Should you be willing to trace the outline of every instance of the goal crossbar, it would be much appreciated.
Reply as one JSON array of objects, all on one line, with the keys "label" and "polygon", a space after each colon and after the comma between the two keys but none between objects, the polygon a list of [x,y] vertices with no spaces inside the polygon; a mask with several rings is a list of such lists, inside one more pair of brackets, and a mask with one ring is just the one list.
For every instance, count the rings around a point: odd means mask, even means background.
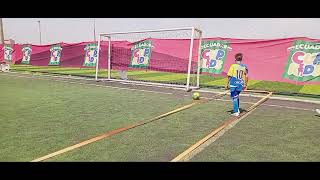
[{"label": "goal crossbar", "polygon": [[158,32],[169,31],[186,30],[190,30],[194,29],[194,30],[199,32],[201,33],[203,32],[199,29],[194,27],[185,27],[183,28],[176,28],[160,29],[147,30],[135,31],[120,32],[106,33],[101,33],[99,34],[100,36],[109,37],[112,35],[123,34],[130,34],[137,33],[154,32]]}]

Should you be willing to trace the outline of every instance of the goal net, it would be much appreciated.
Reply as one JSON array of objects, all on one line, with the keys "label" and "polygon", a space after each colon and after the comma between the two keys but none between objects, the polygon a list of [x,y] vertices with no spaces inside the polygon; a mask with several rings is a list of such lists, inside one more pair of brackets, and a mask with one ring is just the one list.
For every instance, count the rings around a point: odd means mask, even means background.
[{"label": "goal net", "polygon": [[110,33],[102,33],[99,35],[98,48],[98,54],[96,66],[96,80],[100,80],[121,81],[129,83],[138,83],[156,85],[184,87],[188,90],[199,87],[200,48],[202,32],[195,28],[191,27],[187,28],[163,29],[142,31]]}]

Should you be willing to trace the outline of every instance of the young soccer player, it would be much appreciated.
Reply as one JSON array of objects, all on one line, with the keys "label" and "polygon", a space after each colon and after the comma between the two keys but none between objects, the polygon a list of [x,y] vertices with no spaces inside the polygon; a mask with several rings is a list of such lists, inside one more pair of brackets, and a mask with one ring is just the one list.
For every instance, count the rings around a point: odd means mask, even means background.
[{"label": "young soccer player", "polygon": [[237,53],[235,56],[235,64],[231,65],[227,75],[228,77],[228,82],[226,86],[226,89],[230,89],[231,96],[233,104],[233,107],[234,113],[231,115],[235,116],[239,116],[240,112],[239,107],[240,109],[239,95],[241,92],[247,88],[248,80],[248,69],[246,65],[242,64],[243,57],[243,53]]}]

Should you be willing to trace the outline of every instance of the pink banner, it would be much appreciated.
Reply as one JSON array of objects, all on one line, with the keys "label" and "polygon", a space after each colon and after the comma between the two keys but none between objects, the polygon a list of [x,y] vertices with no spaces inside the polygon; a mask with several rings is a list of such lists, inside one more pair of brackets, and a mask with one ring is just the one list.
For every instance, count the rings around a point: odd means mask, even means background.
[{"label": "pink banner", "polygon": [[[305,84],[320,84],[320,40],[305,38],[291,38],[268,40],[255,40],[241,39],[219,38],[206,38],[202,39],[200,55],[201,63],[201,73],[213,75],[221,75],[225,76],[231,64],[234,63],[234,55],[240,52],[244,54],[244,58],[243,63],[248,66],[250,79],[259,80],[274,81]],[[188,66],[190,40],[186,39],[152,39],[145,39],[152,44],[149,46],[143,47],[139,45],[125,41],[113,41],[111,51],[111,65],[112,69],[117,70],[140,69],[131,67],[130,64],[144,61],[144,69],[167,72],[187,73]],[[33,45],[29,45],[29,50],[25,45],[17,44],[9,47],[1,45],[0,60],[11,61],[16,64],[28,64],[39,66],[57,65],[65,67],[84,67],[84,64],[94,65],[96,56],[94,49],[96,43],[92,42],[83,42],[81,43],[71,44],[61,43],[53,45],[45,45],[41,46]],[[108,42],[102,41],[100,52],[99,68],[107,68],[108,60]],[[196,73],[197,65],[199,41],[195,39],[192,54],[192,66],[191,71]],[[137,56],[132,54],[134,45],[138,53]],[[28,62],[28,51],[30,55]],[[84,63],[87,56],[87,63]]]}]

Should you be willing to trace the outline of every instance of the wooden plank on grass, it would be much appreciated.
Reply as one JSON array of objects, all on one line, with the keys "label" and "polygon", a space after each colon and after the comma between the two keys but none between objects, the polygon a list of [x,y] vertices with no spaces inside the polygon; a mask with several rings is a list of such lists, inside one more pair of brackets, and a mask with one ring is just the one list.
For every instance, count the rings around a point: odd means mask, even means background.
[{"label": "wooden plank on grass", "polygon": [[[60,150],[41,157],[33,160],[30,162],[39,162],[56,156],[70,151],[81,147],[100,140],[125,131],[144,125],[163,118],[183,110],[190,108],[195,105],[198,104],[204,103],[210,101],[206,99],[207,100],[201,100],[192,102],[192,103],[176,109],[153,118],[145,122],[141,122],[136,124],[120,128],[110,131],[98,136],[87,140],[68,147]],[[218,98],[225,95],[229,91],[224,92],[214,96],[213,98]]]},{"label": "wooden plank on grass", "polygon": [[254,109],[268,99],[272,94],[272,92],[269,92],[269,94],[254,104],[250,107],[249,107],[247,112],[245,112],[241,113],[239,117],[233,117],[224,122],[222,125],[215,129],[213,131],[190,147],[186,150],[170,161],[173,162],[177,162],[183,159],[191,153],[201,145],[214,136],[229,125],[236,121],[239,121],[247,116],[251,113],[252,113]]}]

